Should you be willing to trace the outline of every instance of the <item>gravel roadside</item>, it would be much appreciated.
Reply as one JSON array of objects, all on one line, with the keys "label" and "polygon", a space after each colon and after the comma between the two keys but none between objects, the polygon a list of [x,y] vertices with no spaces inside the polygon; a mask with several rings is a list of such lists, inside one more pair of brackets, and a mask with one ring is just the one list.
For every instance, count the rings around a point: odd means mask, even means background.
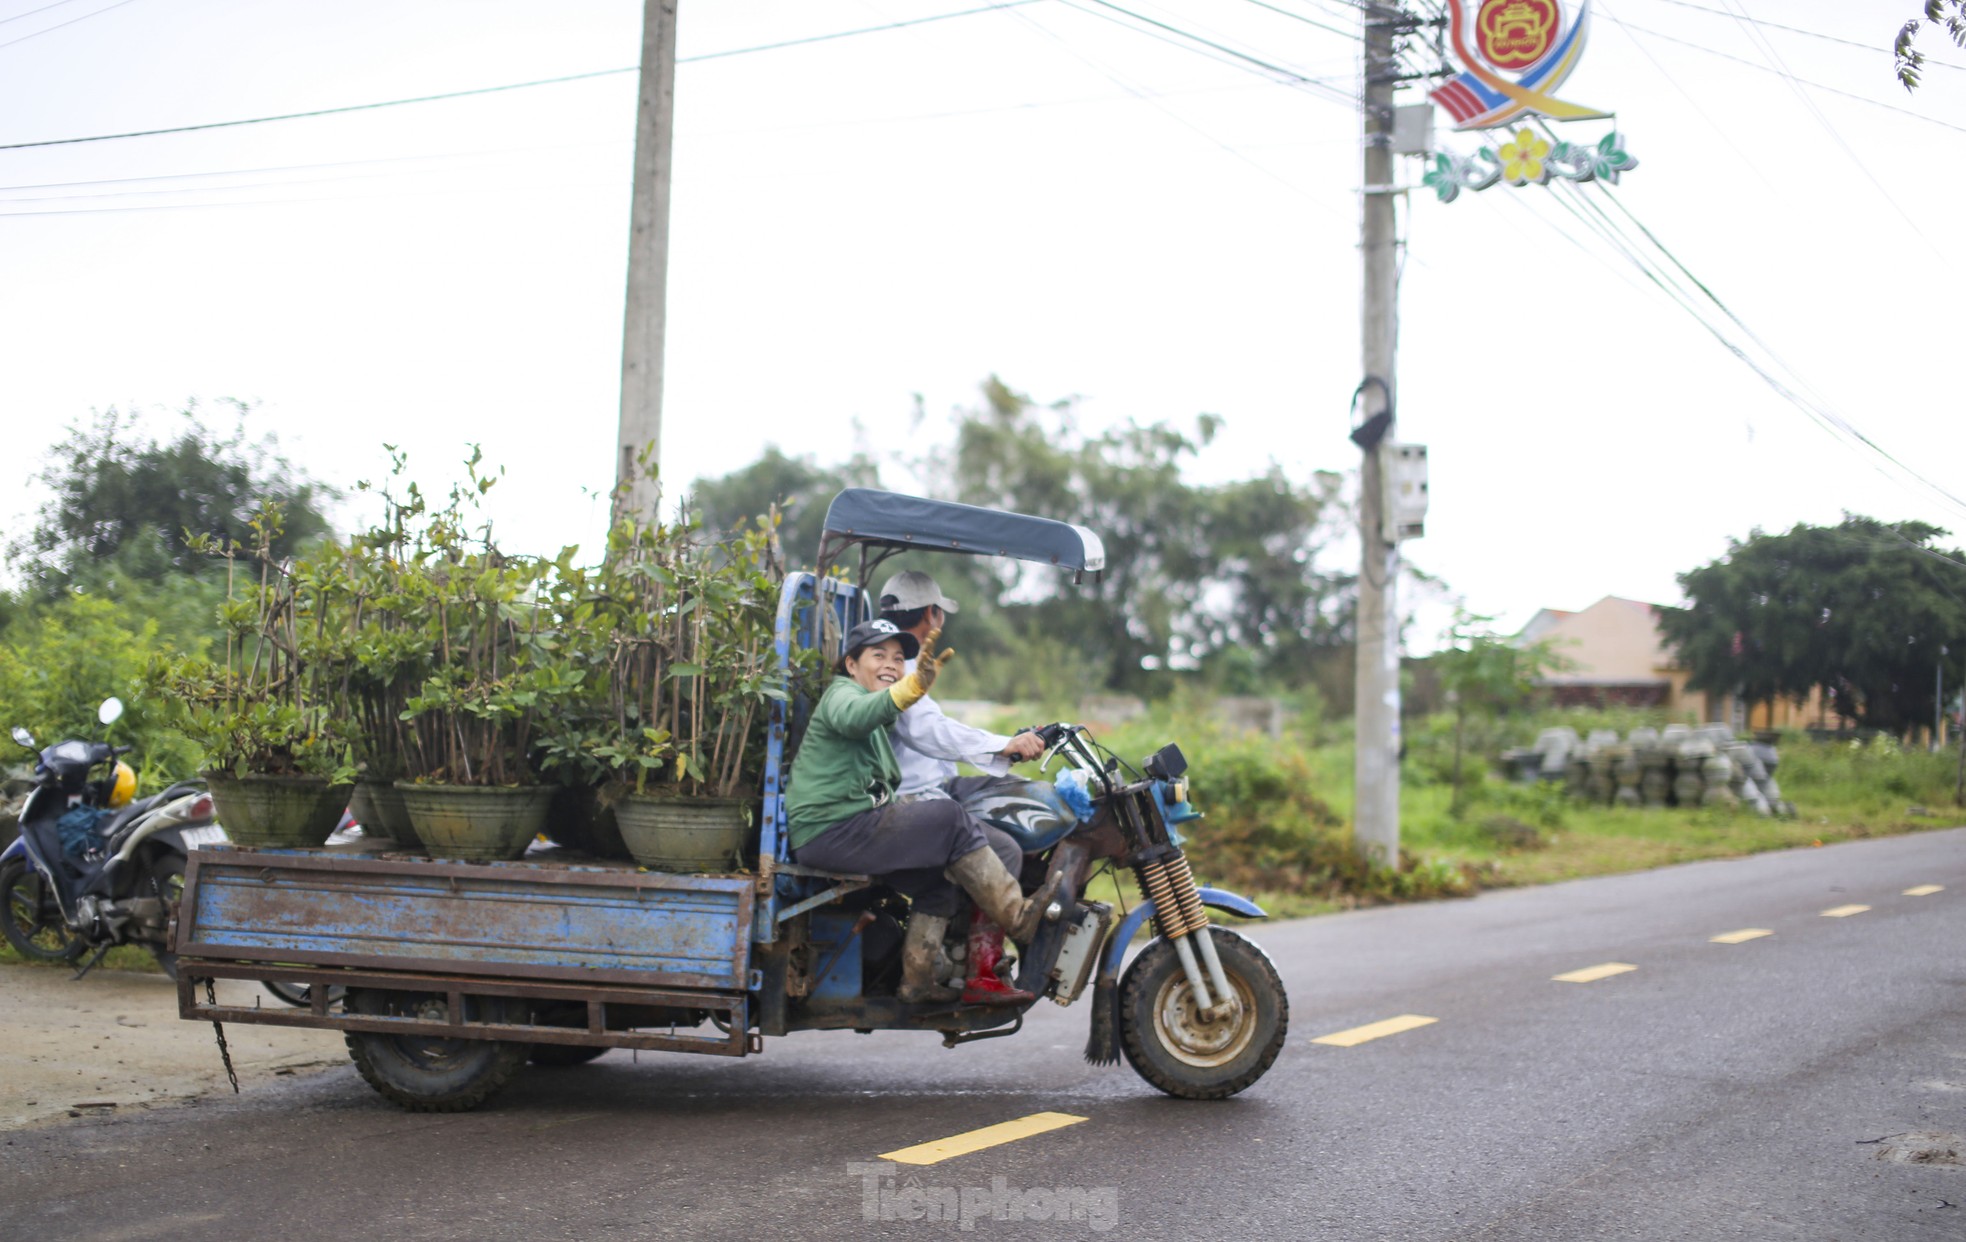
[{"label": "gravel roadside", "polygon": [[[161,975],[98,969],[77,982],[67,970],[0,965],[0,1131],[10,1131],[104,1111],[155,1107],[229,1089],[210,1023],[181,1020],[177,1015],[176,985]],[[304,1073],[347,1064],[342,1037],[331,1031],[234,1024],[226,1027],[226,1038],[238,1074]],[[254,984],[220,983],[219,998],[238,1004],[279,1004]]]}]

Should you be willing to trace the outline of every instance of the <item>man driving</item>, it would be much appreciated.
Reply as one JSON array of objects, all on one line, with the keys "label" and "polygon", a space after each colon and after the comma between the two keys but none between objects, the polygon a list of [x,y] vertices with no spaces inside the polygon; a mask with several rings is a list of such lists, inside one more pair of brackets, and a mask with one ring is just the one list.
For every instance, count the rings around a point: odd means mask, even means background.
[{"label": "man driving", "polygon": [[[1045,748],[1035,731],[1007,737],[964,725],[946,716],[932,697],[925,697],[891,725],[892,743],[902,779],[895,795],[902,800],[948,796],[960,800],[974,790],[1008,774],[1012,763],[1039,757]],[[958,605],[943,594],[935,580],[926,572],[911,570],[896,574],[884,586],[879,601],[882,619],[921,642],[942,629],[949,615],[958,611]],[[987,774],[976,777],[958,777],[958,764],[966,762]],[[914,672],[915,661],[907,661],[907,672]]]}]

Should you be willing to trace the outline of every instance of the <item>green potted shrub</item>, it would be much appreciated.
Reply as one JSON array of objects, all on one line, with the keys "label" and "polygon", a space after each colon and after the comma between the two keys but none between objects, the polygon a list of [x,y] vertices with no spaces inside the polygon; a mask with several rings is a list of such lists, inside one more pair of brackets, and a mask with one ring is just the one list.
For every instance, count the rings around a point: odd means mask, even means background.
[{"label": "green potted shrub", "polygon": [[385,518],[380,524],[351,541],[345,560],[351,598],[345,625],[349,640],[341,698],[355,736],[359,772],[350,806],[366,837],[382,846],[421,847],[396,782],[407,775],[407,727],[402,719],[410,694],[430,672],[430,646],[425,626],[403,589],[401,570],[410,557],[410,522],[421,513],[421,499],[413,487],[406,503],[384,491]]},{"label": "green potted shrub", "polygon": [[634,859],[653,869],[691,872],[722,871],[739,866],[755,829],[757,762],[770,698],[783,697],[772,657],[777,584],[768,523],[716,544],[685,520],[668,529],[624,523],[611,535],[606,595],[617,606],[608,680],[616,710],[615,755],[626,775],[613,806],[622,838]]},{"label": "green potted shrub", "polygon": [[586,672],[565,656],[555,605],[556,567],[572,558],[569,548],[558,563],[504,555],[485,532],[475,533],[465,526],[465,509],[496,480],[478,473],[476,456],[468,463],[472,487],[454,489],[448,507],[430,516],[392,570],[396,616],[419,625],[429,670],[402,702],[401,756],[406,780],[396,782],[412,825],[424,846],[435,856],[471,859],[517,858],[544,826],[554,790],[541,782],[531,760],[536,743],[551,730],[560,707],[577,697]]},{"label": "green potted shrub", "polygon": [[150,683],[170,706],[174,727],[202,749],[219,821],[235,844],[261,846],[319,846],[331,835],[348,803],[354,778],[353,753],[345,716],[336,711],[331,688],[338,682],[340,635],[333,617],[346,587],[333,549],[317,559],[282,560],[270,552],[282,529],[279,505],[264,501],[250,525],[253,546],[194,539],[193,546],[226,559],[228,590],[219,615],[227,637],[223,661],[197,656],[160,659],[150,669]]}]

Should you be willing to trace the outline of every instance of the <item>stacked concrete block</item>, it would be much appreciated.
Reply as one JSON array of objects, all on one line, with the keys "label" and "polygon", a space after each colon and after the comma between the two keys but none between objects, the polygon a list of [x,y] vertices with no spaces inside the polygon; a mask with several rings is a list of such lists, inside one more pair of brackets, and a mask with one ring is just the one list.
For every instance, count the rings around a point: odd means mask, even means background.
[{"label": "stacked concrete block", "polygon": [[1519,781],[1560,781],[1569,796],[1583,801],[1632,807],[1746,806],[1757,814],[1792,816],[1795,808],[1783,799],[1773,774],[1778,758],[1774,746],[1739,742],[1724,725],[1688,726],[1676,723],[1659,730],[1641,727],[1622,740],[1613,730],[1595,730],[1580,741],[1574,729],[1545,729],[1533,747],[1507,753],[1504,758]]}]

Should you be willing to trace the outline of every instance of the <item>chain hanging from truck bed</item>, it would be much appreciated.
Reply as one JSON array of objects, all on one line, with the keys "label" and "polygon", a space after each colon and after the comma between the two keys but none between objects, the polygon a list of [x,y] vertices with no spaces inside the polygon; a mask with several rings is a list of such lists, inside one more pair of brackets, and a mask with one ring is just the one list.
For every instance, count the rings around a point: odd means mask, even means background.
[{"label": "chain hanging from truck bed", "polygon": [[[228,1079],[235,1093],[239,1094],[240,1088],[221,1022],[214,1018],[212,1022],[217,1043]],[[213,978],[207,977],[205,981],[207,1003],[216,1009],[215,982]]]}]

